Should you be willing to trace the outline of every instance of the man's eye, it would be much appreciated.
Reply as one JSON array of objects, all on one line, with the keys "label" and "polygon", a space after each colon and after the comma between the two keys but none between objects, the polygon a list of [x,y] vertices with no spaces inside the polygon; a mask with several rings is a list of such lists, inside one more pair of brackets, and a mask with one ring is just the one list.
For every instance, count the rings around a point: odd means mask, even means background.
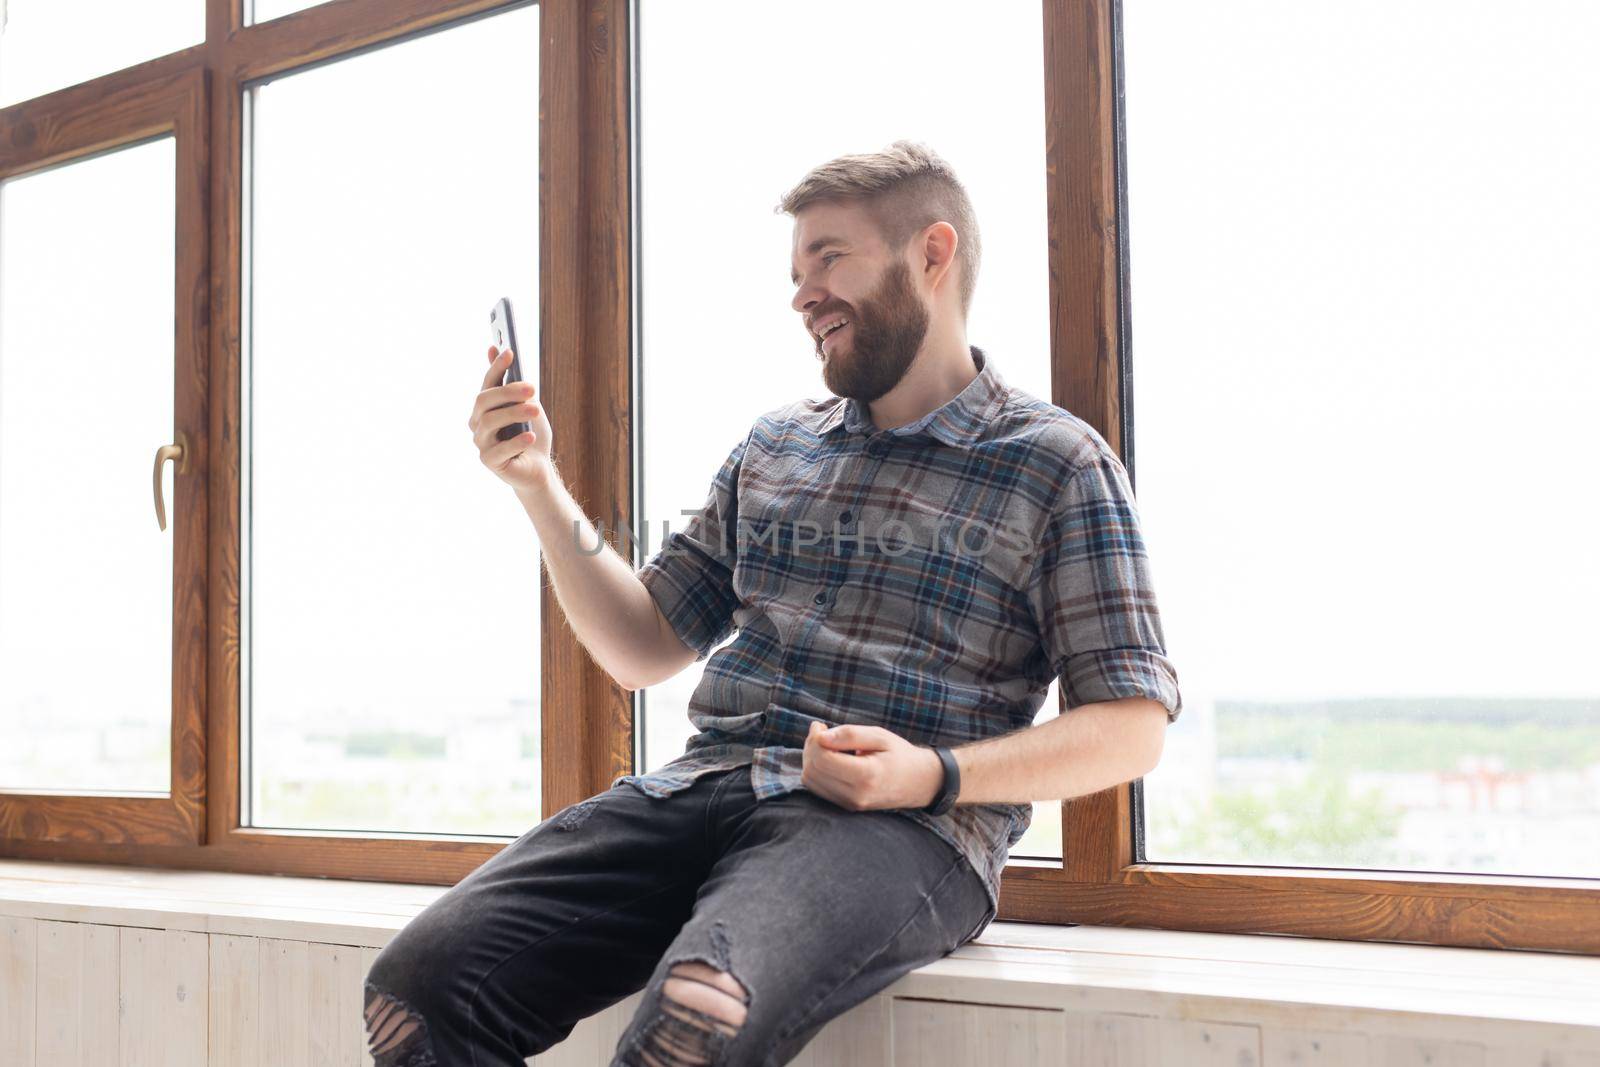
[{"label": "man's eye", "polygon": [[[830,259],[841,257],[844,253],[824,253],[821,258],[826,264]],[[799,281],[794,279],[794,283],[798,288]],[[0,0],[0,4],[4,2],[4,0]]]}]

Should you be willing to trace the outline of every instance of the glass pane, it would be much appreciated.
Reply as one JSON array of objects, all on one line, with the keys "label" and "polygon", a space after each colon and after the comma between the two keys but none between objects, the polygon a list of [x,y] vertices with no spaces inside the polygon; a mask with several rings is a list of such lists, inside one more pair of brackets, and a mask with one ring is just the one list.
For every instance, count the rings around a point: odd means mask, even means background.
[{"label": "glass pane", "polygon": [[0,0],[0,106],[6,106],[86,81],[201,43],[205,36],[205,0]]},{"label": "glass pane", "polygon": [[1600,705],[1591,610],[1600,595],[1600,520],[1590,467],[1600,448],[1600,324],[1592,312],[1600,281],[1600,68],[1592,62],[1600,10],[1585,4],[1542,4],[1537,20],[1505,20],[1503,8],[1478,1],[1451,6],[1448,21],[1424,5],[1128,4],[1125,36],[1137,485],[1172,654],[1183,677],[1186,707],[1147,786],[1148,860],[1600,877]]},{"label": "glass pane", "polygon": [[150,476],[158,448],[174,441],[175,140],[168,136],[0,183],[0,739],[0,789],[167,793],[170,787],[174,505],[172,465],[162,467],[168,529],[158,528]]},{"label": "glass pane", "polygon": [[246,0],[246,25],[253,25],[319,5],[328,0]]},{"label": "glass pane", "polygon": [[[846,152],[875,150],[901,137],[925,142],[952,164],[973,199],[983,241],[983,263],[968,323],[968,340],[984,349],[1008,381],[1044,399],[1050,395],[1042,22],[1037,4],[993,5],[975,20],[970,3],[910,1],[864,5],[834,0],[807,5],[805,18],[814,25],[849,25],[854,49],[820,51],[811,37],[795,34],[792,8],[725,1],[690,5],[644,2],[639,20],[644,514],[655,546],[665,521],[682,528],[681,510],[699,508],[721,460],[762,412],[803,397],[830,396],[800,316],[789,306],[795,292],[789,278],[793,217],[773,212],[773,205],[811,167]],[[703,661],[646,692],[644,768],[651,771],[682,753],[693,731],[687,703],[704,667]],[[1060,856],[1059,803],[1038,805],[1034,825],[1012,854]],[[709,179],[701,160],[724,156],[733,131],[774,128],[774,116],[785,117],[782,136],[738,139],[737,180]],[[905,72],[925,67],[928,55],[962,55],[963,78],[943,83],[908,81]],[[709,63],[703,41],[720,37],[733,22],[761,48],[719,50]],[[1052,686],[1043,714],[1054,715],[1059,696]]]},{"label": "glass pane", "polygon": [[533,375],[538,337],[538,7],[528,6],[281,79],[251,90],[251,342],[248,360],[248,651],[252,825],[406,832],[519,835],[539,820],[539,561],[534,530],[511,489],[484,467],[465,423],[488,368],[491,308],[501,295],[512,299],[527,372]]}]

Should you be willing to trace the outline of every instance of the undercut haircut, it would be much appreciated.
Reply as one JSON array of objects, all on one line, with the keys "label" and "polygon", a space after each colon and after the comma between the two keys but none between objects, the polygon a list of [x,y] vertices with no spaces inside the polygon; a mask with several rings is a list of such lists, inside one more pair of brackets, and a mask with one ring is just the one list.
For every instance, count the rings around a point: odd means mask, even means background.
[{"label": "undercut haircut", "polygon": [[956,261],[959,267],[960,311],[965,322],[972,302],[981,258],[981,238],[970,199],[950,165],[925,144],[899,139],[879,152],[843,155],[817,166],[783,197],[774,210],[795,215],[806,206],[821,201],[858,204],[868,213],[892,253],[903,253],[913,238],[934,222],[947,221],[957,232]]}]

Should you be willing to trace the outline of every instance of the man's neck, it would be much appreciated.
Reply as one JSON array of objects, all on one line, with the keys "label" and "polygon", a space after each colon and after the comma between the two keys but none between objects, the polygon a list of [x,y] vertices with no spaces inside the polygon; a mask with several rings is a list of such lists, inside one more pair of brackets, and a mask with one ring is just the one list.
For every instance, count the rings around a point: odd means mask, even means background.
[{"label": "man's neck", "polygon": [[883,396],[869,404],[872,421],[879,429],[891,429],[911,423],[942,406],[965,389],[977,376],[979,372],[963,333],[943,339],[928,338],[902,379]]}]

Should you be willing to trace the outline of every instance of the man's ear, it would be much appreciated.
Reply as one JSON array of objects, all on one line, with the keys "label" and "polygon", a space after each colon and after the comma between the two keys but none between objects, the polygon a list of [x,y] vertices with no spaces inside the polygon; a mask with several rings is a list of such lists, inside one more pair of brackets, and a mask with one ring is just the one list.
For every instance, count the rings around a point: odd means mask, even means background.
[{"label": "man's ear", "polygon": [[932,291],[953,278],[956,268],[955,254],[959,244],[959,236],[952,225],[944,221],[937,221],[925,229],[922,236],[918,253],[920,271]]}]

